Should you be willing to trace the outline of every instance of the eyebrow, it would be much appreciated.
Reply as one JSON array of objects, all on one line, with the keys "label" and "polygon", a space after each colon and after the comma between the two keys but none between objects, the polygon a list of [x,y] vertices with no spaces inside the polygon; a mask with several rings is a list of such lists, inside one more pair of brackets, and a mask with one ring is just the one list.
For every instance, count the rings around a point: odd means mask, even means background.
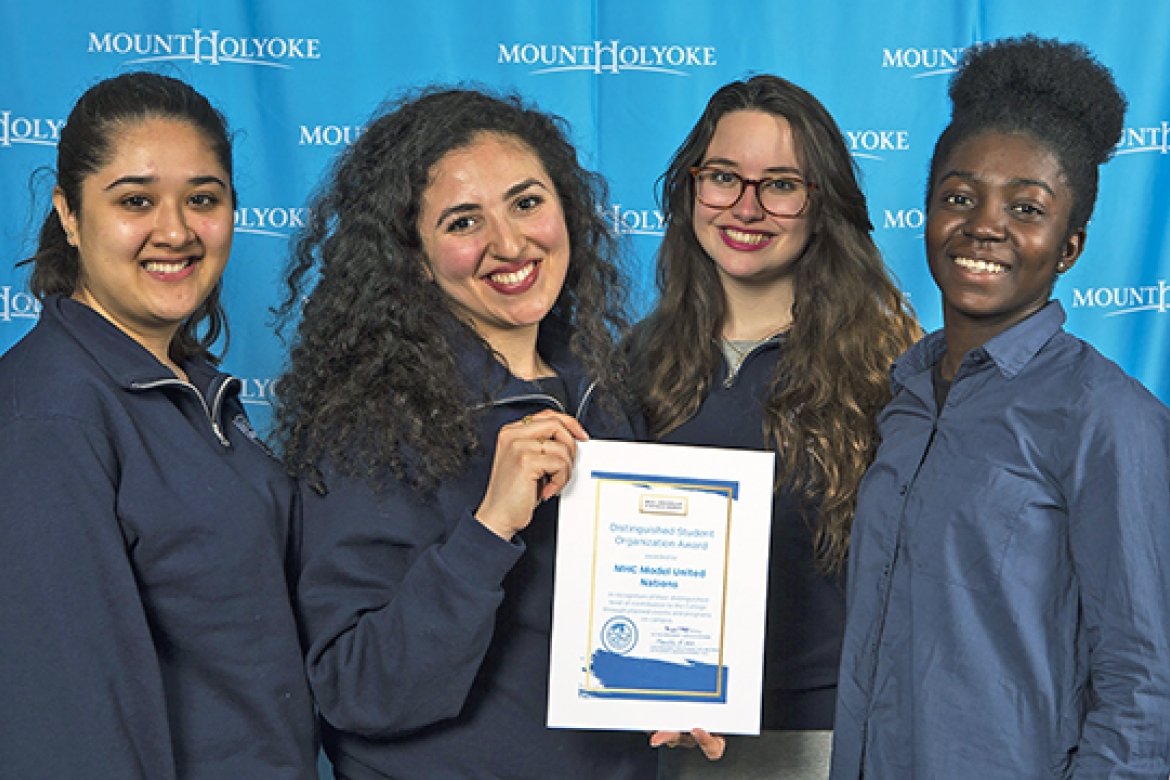
[{"label": "eyebrow", "polygon": [[[105,192],[121,186],[131,185],[134,186],[142,186],[157,183],[159,177],[153,176],[124,176],[115,180],[105,187]],[[190,177],[188,183],[195,186],[203,186],[209,184],[216,184],[227,190],[227,184],[217,176],[211,175]]]},{"label": "eyebrow", "polygon": [[[710,158],[701,163],[701,167],[716,165],[739,168],[739,162],[724,158]],[[799,176],[803,176],[802,172],[799,168],[792,166],[775,166],[764,169],[766,173],[791,173]]]},{"label": "eyebrow", "polygon": [[[501,200],[508,200],[520,194],[531,187],[536,186],[548,192],[548,187],[542,182],[535,178],[528,178],[507,189]],[[436,227],[440,225],[449,217],[453,215],[477,210],[479,206],[474,203],[462,203],[444,209],[438,216],[435,222]]]},{"label": "eyebrow", "polygon": [[[1052,195],[1055,195],[1053,188],[1044,180],[1021,177],[1017,177],[1008,180],[1007,185],[1011,187],[1021,187],[1034,186],[1042,189]],[[982,180],[972,172],[963,170],[952,170],[943,174],[939,179],[939,183],[945,182],[949,178],[957,178],[969,182],[978,182]]]}]

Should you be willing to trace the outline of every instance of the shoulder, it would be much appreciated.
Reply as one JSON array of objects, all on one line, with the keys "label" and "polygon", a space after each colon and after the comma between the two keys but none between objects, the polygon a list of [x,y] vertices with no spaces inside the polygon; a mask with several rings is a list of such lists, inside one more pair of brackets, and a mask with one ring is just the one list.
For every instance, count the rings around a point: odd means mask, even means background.
[{"label": "shoulder", "polygon": [[1170,445],[1170,409],[1138,381],[1088,343],[1070,334],[1062,333],[1053,339],[1051,369],[1055,383],[1048,386],[1057,388],[1068,420],[1075,423],[1067,427],[1066,433],[1075,438],[1124,442],[1126,447],[1153,446],[1165,451]]},{"label": "shoulder", "polygon": [[1053,349],[1056,362],[1055,369],[1063,374],[1062,380],[1078,400],[1100,409],[1122,411],[1128,409],[1130,413],[1145,411],[1160,415],[1166,412],[1166,407],[1147,388],[1089,343],[1068,333],[1062,333],[1053,339]]},{"label": "shoulder", "polygon": [[64,332],[42,321],[0,359],[0,420],[15,417],[64,417],[87,421],[100,420],[103,400],[113,389],[112,381],[94,362],[91,356]]}]

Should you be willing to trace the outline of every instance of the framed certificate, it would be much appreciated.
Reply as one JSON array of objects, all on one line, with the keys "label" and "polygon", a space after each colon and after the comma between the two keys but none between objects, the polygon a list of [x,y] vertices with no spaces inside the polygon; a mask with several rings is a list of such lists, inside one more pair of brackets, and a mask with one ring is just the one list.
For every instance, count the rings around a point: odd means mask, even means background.
[{"label": "framed certificate", "polygon": [[684,730],[699,727],[718,733],[759,734],[760,701],[774,456],[771,452],[591,440],[579,445],[573,477],[560,500],[551,652],[548,726],[605,729]]}]

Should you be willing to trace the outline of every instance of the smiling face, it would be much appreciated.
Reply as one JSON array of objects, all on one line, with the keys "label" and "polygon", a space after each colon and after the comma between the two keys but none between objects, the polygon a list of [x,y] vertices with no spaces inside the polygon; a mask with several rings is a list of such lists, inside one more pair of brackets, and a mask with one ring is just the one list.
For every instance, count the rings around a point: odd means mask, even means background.
[{"label": "smiling face", "polygon": [[[807,208],[799,217],[776,217],[761,208],[754,187],[748,186],[736,204],[726,208],[711,208],[695,199],[693,217],[695,234],[701,246],[715,263],[725,288],[730,284],[750,286],[769,285],[791,286],[791,273],[794,262],[802,253],[809,240],[811,229]],[[787,119],[757,110],[740,110],[727,113],[719,120],[700,166],[732,171],[746,180],[785,176],[807,177],[798,160],[792,131]]]},{"label": "smiling face", "polygon": [[538,326],[556,302],[567,275],[570,253],[570,240],[561,203],[553,183],[537,155],[517,138],[492,134],[477,135],[468,146],[449,151],[430,170],[430,180],[422,198],[418,228],[431,278],[447,297],[457,315],[469,322],[479,335],[500,352],[508,352],[501,345],[519,335],[535,340]]},{"label": "smiling face", "polygon": [[79,209],[71,211],[61,190],[54,192],[54,204],[70,244],[78,249],[80,272],[72,297],[97,311],[163,361],[176,330],[203,302],[219,280],[229,256],[233,229],[233,214],[230,178],[200,131],[182,121],[152,118],[128,125],[115,132],[107,162],[82,180]]},{"label": "smiling face", "polygon": [[972,137],[956,145],[947,159],[938,164],[926,221],[926,248],[930,270],[942,294],[946,327],[976,328],[984,341],[1035,313],[1047,303],[1057,273],[1072,267],[1084,246],[1084,228],[1068,231],[1072,194],[1056,157],[1044,146],[1024,135],[987,132]]}]

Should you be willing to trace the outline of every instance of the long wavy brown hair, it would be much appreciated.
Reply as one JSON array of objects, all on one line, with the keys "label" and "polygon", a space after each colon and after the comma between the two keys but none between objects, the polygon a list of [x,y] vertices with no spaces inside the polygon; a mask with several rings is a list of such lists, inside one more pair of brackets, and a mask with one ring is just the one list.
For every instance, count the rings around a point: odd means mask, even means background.
[{"label": "long wavy brown hair", "polygon": [[840,571],[846,556],[858,485],[877,448],[876,414],[890,399],[889,370],[893,360],[921,335],[918,324],[886,268],[871,235],[872,226],[855,167],[839,128],[823,106],[809,92],[770,74],[726,84],[715,93],[661,179],[660,203],[668,222],[657,260],[659,302],[631,339],[635,385],[652,435],[659,438],[696,414],[722,364],[719,346],[726,314],[726,302],[714,264],[699,245],[693,226],[694,191],[689,169],[701,163],[720,119],[730,111],[759,110],[788,120],[804,175],[813,187],[807,214],[812,226],[810,242],[794,267],[793,322],[780,357],[769,398],[764,405],[764,434],[777,453],[776,490],[787,489],[800,496],[812,528],[816,564],[827,572]]}]

